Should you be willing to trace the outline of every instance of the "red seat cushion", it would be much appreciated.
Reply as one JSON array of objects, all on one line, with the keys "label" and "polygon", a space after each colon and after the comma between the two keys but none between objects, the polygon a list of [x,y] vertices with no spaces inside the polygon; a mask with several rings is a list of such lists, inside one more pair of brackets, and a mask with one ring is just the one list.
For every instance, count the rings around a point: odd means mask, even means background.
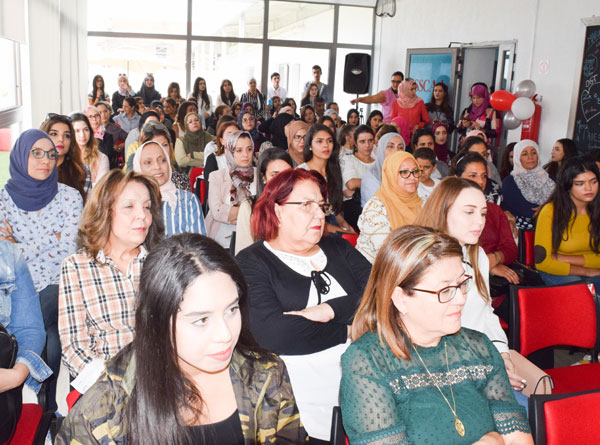
[{"label": "red seat cushion", "polygon": [[77,391],[78,390],[72,389],[74,390],[70,391],[66,398],[68,409],[70,411],[75,403],[80,398],[82,394]]},{"label": "red seat cushion", "polygon": [[9,444],[13,445],[32,444],[34,440],[43,412],[42,406],[35,404],[22,404],[22,411],[13,437]]},{"label": "red seat cushion", "polygon": [[342,233],[342,238],[346,239],[348,241],[354,246],[356,246],[359,234],[352,234],[344,233],[343,235]]},{"label": "red seat cushion", "polygon": [[589,444],[598,443],[598,420],[600,417],[600,393],[590,393],[562,399],[549,401],[544,404],[544,415],[546,426],[546,445],[552,445],[575,444]]},{"label": "red seat cushion", "polygon": [[587,364],[548,369],[544,371],[553,378],[554,384],[553,394],[562,394],[566,393],[587,391],[596,389],[600,389],[600,363]]}]

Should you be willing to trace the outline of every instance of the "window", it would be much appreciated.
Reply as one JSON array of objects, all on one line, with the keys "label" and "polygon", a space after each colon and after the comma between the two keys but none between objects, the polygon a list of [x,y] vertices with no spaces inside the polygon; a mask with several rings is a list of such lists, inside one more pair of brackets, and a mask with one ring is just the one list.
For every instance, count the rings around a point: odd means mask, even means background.
[{"label": "window", "polygon": [[263,38],[264,10],[264,0],[220,0],[217,2],[193,2],[192,13],[192,34],[200,36],[212,36],[246,38]]},{"label": "window", "polygon": [[271,1],[269,4],[269,27],[268,35],[270,39],[306,41],[333,42],[334,5],[279,1]]},{"label": "window", "polygon": [[18,72],[17,67],[18,61],[18,43],[4,38],[0,38],[0,54],[2,58],[2,69],[0,69],[0,111],[18,106],[20,105]]},{"label": "window", "polygon": [[339,13],[338,42],[348,44],[370,45],[372,41],[373,29],[373,19],[369,20],[369,13],[373,14],[371,9],[363,7],[356,7],[340,6]]}]

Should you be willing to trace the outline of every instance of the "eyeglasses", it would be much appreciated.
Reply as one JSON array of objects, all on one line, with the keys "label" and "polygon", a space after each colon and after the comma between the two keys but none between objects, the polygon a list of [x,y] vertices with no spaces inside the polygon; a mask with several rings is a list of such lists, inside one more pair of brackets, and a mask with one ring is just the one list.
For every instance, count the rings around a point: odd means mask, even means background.
[{"label": "eyeglasses", "polygon": [[332,214],[333,210],[332,204],[328,203],[320,203],[316,201],[312,200],[305,200],[307,201],[293,202],[286,202],[281,205],[298,205],[303,211],[313,213],[319,208],[326,216]]},{"label": "eyeglasses", "polygon": [[414,178],[418,179],[422,175],[422,171],[419,169],[416,169],[412,170],[401,170],[398,172],[401,177],[401,178],[405,179],[409,178],[411,174],[412,174]]},{"label": "eyeglasses", "polygon": [[123,73],[119,73],[118,76],[121,77],[127,77],[127,74]]},{"label": "eyeglasses", "polygon": [[88,115],[88,118],[91,119],[100,119],[100,115],[99,113],[97,114],[92,114]]},{"label": "eyeglasses", "polygon": [[256,120],[252,117],[248,117],[250,118],[246,118],[242,119],[242,122],[246,123],[253,122]]},{"label": "eyeglasses", "polygon": [[303,135],[296,135],[292,138],[296,141],[299,141],[304,139],[306,137]]},{"label": "eyeglasses", "polygon": [[43,159],[45,155],[46,156],[47,156],[49,160],[56,160],[58,154],[57,150],[50,150],[46,151],[42,149],[36,148],[34,148],[30,150],[31,155],[36,159]]},{"label": "eyeglasses", "polygon": [[71,121],[71,117],[67,115],[63,115],[55,113],[47,113],[45,117],[44,122],[50,119],[62,120],[64,121],[65,120],[70,122]]},{"label": "eyeglasses", "polygon": [[437,291],[426,290],[422,289],[412,288],[413,291],[426,292],[424,293],[436,294],[440,303],[447,303],[451,301],[456,295],[458,288],[464,294],[466,294],[470,288],[472,281],[472,276],[468,275],[465,275],[465,279],[457,285],[453,286],[448,286],[441,289]]}]

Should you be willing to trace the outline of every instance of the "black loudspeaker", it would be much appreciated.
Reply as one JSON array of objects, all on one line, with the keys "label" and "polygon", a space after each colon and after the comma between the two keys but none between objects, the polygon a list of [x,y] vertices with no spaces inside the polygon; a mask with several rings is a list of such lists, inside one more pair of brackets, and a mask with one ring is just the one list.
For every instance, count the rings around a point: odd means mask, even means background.
[{"label": "black loudspeaker", "polygon": [[344,84],[343,86],[344,92],[352,94],[365,94],[369,92],[371,62],[371,57],[369,54],[361,53],[348,53],[345,59],[344,80]]}]

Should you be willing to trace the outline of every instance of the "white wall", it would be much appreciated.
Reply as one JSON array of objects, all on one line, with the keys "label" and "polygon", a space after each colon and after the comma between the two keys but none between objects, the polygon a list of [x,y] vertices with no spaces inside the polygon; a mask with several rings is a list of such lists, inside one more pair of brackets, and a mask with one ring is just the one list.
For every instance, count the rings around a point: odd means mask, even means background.
[{"label": "white wall", "polygon": [[[405,71],[406,52],[407,48],[424,48],[447,47],[450,42],[476,42],[517,40],[514,85],[523,79],[531,79],[537,84],[537,92],[543,96],[539,143],[544,161],[548,159],[553,142],[558,138],[571,137],[570,120],[574,119],[571,109],[575,106],[574,97],[578,92],[585,33],[585,26],[580,19],[600,14],[600,2],[596,0],[579,0],[571,2],[556,0],[505,0],[497,2],[483,2],[472,0],[426,0],[397,0],[397,12],[394,18],[377,19],[376,48],[381,51],[381,57],[374,56],[374,72],[377,77],[373,82],[373,91],[389,87],[390,74],[396,70]],[[538,66],[543,59],[550,65],[547,74],[540,74]],[[517,141],[520,136],[520,129],[509,132],[508,141]]]}]

